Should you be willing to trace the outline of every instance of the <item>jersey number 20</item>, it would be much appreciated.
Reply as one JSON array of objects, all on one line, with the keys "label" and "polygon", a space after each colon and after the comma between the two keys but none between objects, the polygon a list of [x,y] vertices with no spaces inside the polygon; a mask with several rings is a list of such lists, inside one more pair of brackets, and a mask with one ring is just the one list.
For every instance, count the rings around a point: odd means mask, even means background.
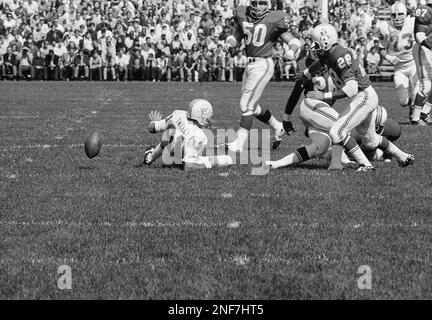
[{"label": "jersey number 20", "polygon": [[267,28],[265,24],[259,24],[254,27],[254,24],[244,21],[242,25],[244,36],[245,34],[245,44],[248,45],[251,43],[255,46],[258,47],[262,46],[264,43],[267,30]]}]

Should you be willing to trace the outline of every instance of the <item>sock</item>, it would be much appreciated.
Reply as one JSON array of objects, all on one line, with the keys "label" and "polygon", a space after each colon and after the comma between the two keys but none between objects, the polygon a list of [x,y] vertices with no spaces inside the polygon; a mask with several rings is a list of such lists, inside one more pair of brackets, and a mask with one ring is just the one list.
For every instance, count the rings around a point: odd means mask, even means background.
[{"label": "sock", "polygon": [[161,145],[162,144],[158,144],[155,148],[153,152],[148,156],[148,158],[151,164],[153,162],[162,155],[163,149]]},{"label": "sock", "polygon": [[268,109],[263,113],[261,113],[255,116],[258,120],[262,122],[267,124],[270,120],[272,116],[270,111]]},{"label": "sock", "polygon": [[414,104],[414,108],[413,108],[411,117],[411,121],[419,121],[420,119],[420,115],[423,107],[425,103],[425,97],[422,95],[418,93],[415,98]]},{"label": "sock", "polygon": [[242,115],[240,121],[240,127],[237,133],[236,139],[232,142],[229,144],[237,147],[233,147],[239,151],[242,151],[244,146],[246,142],[251,128],[253,123],[253,114],[245,114],[247,115]]},{"label": "sock", "polygon": [[421,111],[421,113],[428,115],[430,113],[432,106],[432,104],[430,102],[426,102],[423,107]]},{"label": "sock", "polygon": [[341,167],[342,165],[342,161],[343,147],[339,145],[333,145],[331,149],[331,162],[329,167],[332,168],[332,167],[337,168]]},{"label": "sock", "polygon": [[237,130],[237,135],[236,140],[232,143],[236,143],[239,146],[242,151],[244,146],[247,140],[249,132],[249,130],[247,130],[244,128],[240,127],[238,131]]},{"label": "sock", "polygon": [[309,160],[309,156],[306,147],[301,147],[294,152],[283,158],[277,161],[272,162],[272,167],[276,169],[277,168],[283,167],[302,162]]},{"label": "sock", "polygon": [[385,155],[390,155],[394,157],[400,162],[402,162],[406,160],[408,156],[408,154],[402,151],[385,137],[381,137],[381,143],[377,147],[383,151]]},{"label": "sock", "polygon": [[341,145],[344,147],[344,148],[347,154],[348,155],[353,157],[356,161],[358,163],[361,165],[369,166],[373,166],[372,165],[362,151],[357,143],[352,137],[348,136],[342,141]]},{"label": "sock", "polygon": [[281,130],[283,126],[281,122],[280,122],[273,116],[272,115],[270,119],[267,123],[269,126],[275,130]]}]

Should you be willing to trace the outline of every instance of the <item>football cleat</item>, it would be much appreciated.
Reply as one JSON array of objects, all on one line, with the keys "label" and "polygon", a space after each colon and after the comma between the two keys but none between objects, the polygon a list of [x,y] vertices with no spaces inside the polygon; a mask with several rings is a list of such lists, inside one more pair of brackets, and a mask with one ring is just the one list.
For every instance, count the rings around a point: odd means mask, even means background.
[{"label": "football cleat", "polygon": [[402,162],[399,162],[399,166],[402,167],[406,167],[410,165],[413,165],[415,160],[415,159],[414,155],[410,154],[409,154],[406,160]]},{"label": "football cleat", "polygon": [[423,122],[427,125],[432,125],[432,119],[430,115],[430,114],[421,113],[421,117],[420,117]]},{"label": "football cleat", "polygon": [[411,125],[416,126],[427,126],[426,122],[422,119],[417,120],[419,121],[412,121],[411,119]]},{"label": "football cleat", "polygon": [[151,163],[148,159],[149,155],[155,150],[154,146],[151,146],[147,147],[145,151],[144,156],[143,164],[149,166],[151,165]]},{"label": "football cleat", "polygon": [[269,169],[276,169],[274,165],[274,161],[265,161],[265,165],[269,167]]},{"label": "football cleat", "polygon": [[375,170],[374,166],[370,165],[372,166],[367,166],[363,164],[361,164],[357,170],[357,172],[364,172],[375,171]]},{"label": "football cleat", "polygon": [[282,122],[283,126],[283,127],[287,135],[291,135],[291,134],[296,131],[294,129],[291,121],[284,121]]},{"label": "football cleat", "polygon": [[285,134],[285,130],[284,130],[283,126],[279,129],[275,130],[275,139],[273,143],[272,148],[273,150],[277,150],[279,147],[281,143],[283,135]]}]

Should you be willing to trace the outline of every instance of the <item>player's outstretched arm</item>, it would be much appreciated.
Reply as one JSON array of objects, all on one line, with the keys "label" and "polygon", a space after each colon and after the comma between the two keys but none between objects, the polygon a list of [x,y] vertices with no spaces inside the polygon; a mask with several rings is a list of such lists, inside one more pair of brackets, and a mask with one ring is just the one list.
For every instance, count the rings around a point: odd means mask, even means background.
[{"label": "player's outstretched arm", "polygon": [[149,116],[150,122],[148,126],[148,131],[151,133],[157,133],[165,131],[168,127],[166,119],[162,119],[162,117],[159,111],[150,111]]}]

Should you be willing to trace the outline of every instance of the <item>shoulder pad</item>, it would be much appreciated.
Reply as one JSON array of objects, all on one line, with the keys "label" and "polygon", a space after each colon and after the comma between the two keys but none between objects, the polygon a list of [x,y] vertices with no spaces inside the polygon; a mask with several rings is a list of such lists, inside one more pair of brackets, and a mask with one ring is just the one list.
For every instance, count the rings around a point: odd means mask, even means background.
[{"label": "shoulder pad", "polygon": [[268,16],[267,15],[269,22],[276,22],[287,19],[287,22],[289,22],[288,20],[288,16],[284,11],[278,10],[270,10]]},{"label": "shoulder pad", "polygon": [[352,56],[350,49],[346,48],[339,44],[340,45],[335,45],[335,46],[331,48],[329,53],[330,55],[330,57],[338,59],[337,58],[347,53],[350,53]]}]

